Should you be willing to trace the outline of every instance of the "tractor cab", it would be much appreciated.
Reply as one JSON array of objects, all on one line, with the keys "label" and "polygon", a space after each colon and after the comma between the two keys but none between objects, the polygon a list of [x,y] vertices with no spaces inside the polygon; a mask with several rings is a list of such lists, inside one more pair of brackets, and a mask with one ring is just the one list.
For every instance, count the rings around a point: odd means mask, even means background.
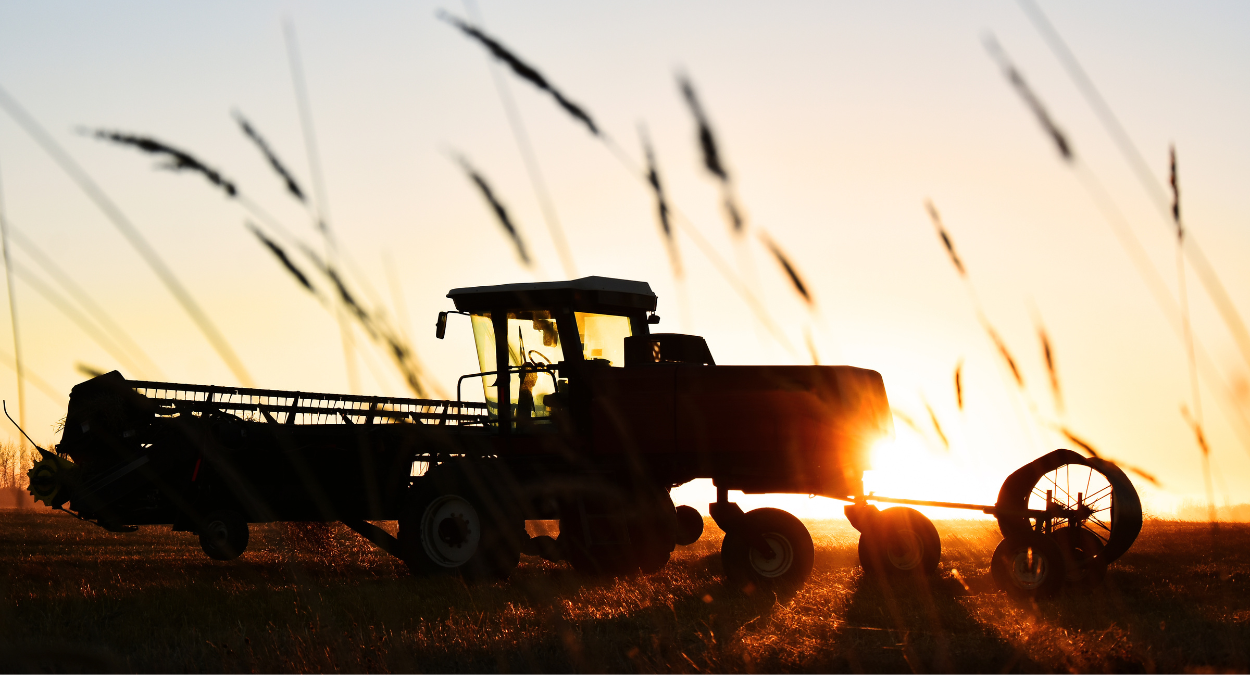
[{"label": "tractor cab", "polygon": [[[562,436],[560,445],[580,449],[584,457],[607,462],[627,459],[649,465],[661,481],[675,486],[702,474],[743,491],[850,495],[862,492],[860,478],[873,443],[893,431],[882,377],[874,371],[844,366],[716,365],[703,337],[652,333],[657,299],[647,283],[589,276],[578,280],[454,289],[448,294],[460,313],[471,317],[480,371],[462,376],[458,385],[480,378],[494,431],[513,440],[499,446],[503,452],[543,452],[546,434]],[[445,332],[447,312],[439,317],[438,334]]]},{"label": "tractor cab", "polygon": [[[559,416],[582,407],[577,400],[586,398],[588,381],[596,379],[595,373],[667,362],[713,363],[703,338],[680,335],[652,335],[649,328],[660,321],[655,313],[657,298],[647,283],[593,276],[570,281],[525,283],[452,289],[447,296],[455,302],[456,312],[470,316],[480,372],[461,376],[458,391],[467,380],[480,379],[490,415],[502,433],[521,431],[555,431]],[[437,336],[444,337],[448,312],[439,313]]]}]

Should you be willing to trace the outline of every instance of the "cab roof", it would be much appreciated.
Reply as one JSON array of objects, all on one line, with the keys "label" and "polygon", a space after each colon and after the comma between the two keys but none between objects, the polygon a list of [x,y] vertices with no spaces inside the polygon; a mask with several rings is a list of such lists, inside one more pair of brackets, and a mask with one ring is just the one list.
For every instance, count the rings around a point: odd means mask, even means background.
[{"label": "cab roof", "polygon": [[452,289],[447,295],[461,311],[488,311],[499,308],[553,309],[567,307],[580,311],[623,312],[654,311],[657,304],[657,297],[646,282],[619,279],[596,276],[590,276],[566,281],[521,283]]}]

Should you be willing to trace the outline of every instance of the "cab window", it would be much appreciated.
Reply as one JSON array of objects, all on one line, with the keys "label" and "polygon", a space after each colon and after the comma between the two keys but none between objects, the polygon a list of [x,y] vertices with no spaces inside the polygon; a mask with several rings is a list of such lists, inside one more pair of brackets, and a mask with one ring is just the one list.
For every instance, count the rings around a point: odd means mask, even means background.
[{"label": "cab window", "polygon": [[583,359],[587,361],[604,360],[612,367],[623,367],[625,363],[624,352],[624,340],[633,334],[629,317],[581,312],[574,312],[583,352]]},{"label": "cab window", "polygon": [[[507,325],[508,369],[517,369],[524,365],[538,366],[553,365],[563,361],[564,357],[555,319],[548,311],[509,311]],[[534,369],[524,373],[510,372],[510,396],[514,421],[519,418],[541,419],[549,417],[550,412],[545,403],[545,397],[556,391],[556,382],[550,371]],[[492,372],[498,369],[495,356],[495,333],[491,313],[473,313],[472,320],[480,372]],[[484,394],[491,416],[497,416],[498,399],[497,376],[482,377]],[[523,392],[527,392],[526,405],[533,405],[529,411],[518,410]]]}]

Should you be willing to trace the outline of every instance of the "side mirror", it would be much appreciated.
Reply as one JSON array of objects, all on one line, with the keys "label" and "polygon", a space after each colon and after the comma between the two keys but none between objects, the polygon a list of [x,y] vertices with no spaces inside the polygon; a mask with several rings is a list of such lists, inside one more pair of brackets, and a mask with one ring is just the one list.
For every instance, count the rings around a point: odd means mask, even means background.
[{"label": "side mirror", "polygon": [[661,319],[659,315],[652,313],[647,318],[647,323],[651,325],[659,324]]},{"label": "side mirror", "polygon": [[448,312],[445,311],[439,312],[436,324],[436,339],[444,339],[447,325]]}]

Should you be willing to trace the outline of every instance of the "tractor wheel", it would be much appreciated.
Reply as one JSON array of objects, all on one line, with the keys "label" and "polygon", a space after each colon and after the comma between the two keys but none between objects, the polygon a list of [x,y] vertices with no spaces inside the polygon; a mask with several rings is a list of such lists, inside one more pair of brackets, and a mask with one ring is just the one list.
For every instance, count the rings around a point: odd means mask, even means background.
[{"label": "tractor wheel", "polygon": [[941,546],[939,534],[931,521],[918,511],[905,507],[888,508],[869,521],[860,536],[858,550],[861,564],[866,574],[882,577],[886,576],[923,578],[932,575],[936,570],[941,556]]},{"label": "tractor wheel", "polygon": [[722,562],[729,582],[738,588],[793,589],[802,586],[810,575],[814,560],[814,545],[808,529],[794,516],[788,512],[772,508],[761,508],[745,513],[737,528],[725,534],[721,551]]},{"label": "tractor wheel", "polygon": [[1066,576],[1064,557],[1058,544],[1049,536],[1035,532],[1004,539],[995,549],[991,565],[991,574],[998,586],[1012,596],[1028,599],[1039,599],[1053,596],[1062,589]]},{"label": "tractor wheel", "polygon": [[690,545],[699,540],[704,530],[704,523],[702,515],[695,508],[685,505],[675,507],[677,523],[677,535],[676,544],[685,546]]},{"label": "tractor wheel", "polygon": [[249,540],[249,533],[247,521],[240,513],[230,510],[218,510],[210,513],[199,532],[199,538],[202,549],[207,556],[216,560],[228,561],[239,557],[247,547]]},{"label": "tractor wheel", "polygon": [[561,509],[559,546],[574,569],[586,574],[618,575],[639,572],[650,574],[658,571],[664,567],[677,543],[678,526],[676,512],[668,494],[656,487],[628,490],[618,485],[601,484],[594,492],[584,492],[566,499]]},{"label": "tractor wheel", "polygon": [[470,581],[504,580],[519,563],[524,523],[517,509],[510,507],[497,472],[490,465],[475,463],[471,466],[455,466],[432,470],[418,482],[399,519],[399,544],[401,555],[414,575],[458,574]]}]

